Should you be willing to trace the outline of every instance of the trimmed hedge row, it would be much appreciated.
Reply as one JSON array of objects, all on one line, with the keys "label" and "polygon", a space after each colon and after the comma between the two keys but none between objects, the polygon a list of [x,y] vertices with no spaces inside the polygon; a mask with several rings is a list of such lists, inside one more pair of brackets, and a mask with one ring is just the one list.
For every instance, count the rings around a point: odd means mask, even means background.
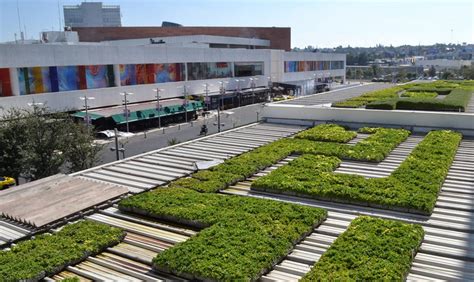
[{"label": "trimmed hedge row", "polygon": [[399,221],[382,219],[365,216],[360,216],[352,221],[348,229],[336,239],[311,270],[300,281],[304,282],[325,280],[336,281],[403,281],[407,276],[416,253],[424,237],[424,229],[419,225],[403,223]]},{"label": "trimmed hedge row", "polygon": [[[474,83],[470,81],[453,82],[449,81],[437,81],[430,83],[425,83],[409,84],[402,86],[398,86],[387,89],[374,91],[366,93],[358,97],[351,98],[344,101],[333,103],[332,107],[360,108],[364,106],[368,109],[378,109],[391,110],[395,109],[414,110],[451,111],[464,111],[474,91]],[[433,93],[441,95],[447,95],[445,99],[436,99]],[[398,97],[398,93],[406,89],[406,92],[402,93],[402,97]]]},{"label": "trimmed hedge row", "polygon": [[339,158],[308,155],[304,155],[281,167],[258,179],[252,183],[251,189],[275,193],[279,193],[340,202],[345,202],[382,208],[388,208],[423,214],[431,214],[435,204],[440,189],[455,155],[462,136],[458,133],[451,131],[432,131],[425,138],[412,152],[407,158],[388,178],[371,178],[367,179],[360,175],[340,174],[332,172],[340,163]]},{"label": "trimmed hedge row", "polygon": [[448,95],[442,100],[436,99],[422,99],[418,98],[404,99],[399,99],[396,106],[397,109],[416,110],[448,111],[453,111],[464,112],[471,98],[472,94],[472,90],[459,89],[455,89]]},{"label": "trimmed hedge row", "polygon": [[348,131],[343,127],[336,124],[321,124],[297,134],[295,138],[312,140],[313,141],[335,142],[340,143],[346,143],[353,139],[357,136],[357,133],[353,131]]},{"label": "trimmed hedge row", "polygon": [[229,281],[239,280],[256,280],[286,256],[296,243],[309,233],[326,218],[327,214],[325,210],[305,206],[255,198],[207,193],[201,193],[188,189],[172,188],[163,188],[127,198],[119,202],[119,210],[130,212],[205,229],[189,239],[159,254],[153,260],[153,268],[178,275],[189,279]]},{"label": "trimmed hedge row", "polygon": [[4,280],[8,281],[27,280],[39,280],[49,275],[55,274],[68,266],[79,262],[91,255],[96,255],[108,247],[118,244],[125,236],[125,232],[118,228],[111,227],[107,225],[90,221],[80,221],[78,223],[67,225],[58,232],[51,235],[47,234],[37,236],[35,239],[20,242],[8,251],[0,251],[0,277]]},{"label": "trimmed hedge row", "polygon": [[[391,151],[408,137],[411,132],[401,129],[361,128],[358,132],[374,134],[354,145],[341,144],[326,142],[318,142],[302,139],[284,138],[230,159],[208,170],[203,170],[193,174],[191,177],[178,179],[170,183],[168,187],[177,188],[183,188],[192,189],[201,192],[216,192],[255,174],[259,171],[278,162],[293,153],[303,153],[320,154],[337,156],[341,158],[368,161],[379,162],[385,158]],[[318,131],[313,129],[310,129],[313,134],[319,134]],[[306,130],[301,133],[305,134]]]},{"label": "trimmed hedge row", "polygon": [[353,108],[357,108],[365,106],[370,103],[382,100],[394,99],[398,98],[398,93],[404,89],[399,86],[381,90],[372,91],[357,97],[352,98],[342,101],[333,103],[331,107]]}]

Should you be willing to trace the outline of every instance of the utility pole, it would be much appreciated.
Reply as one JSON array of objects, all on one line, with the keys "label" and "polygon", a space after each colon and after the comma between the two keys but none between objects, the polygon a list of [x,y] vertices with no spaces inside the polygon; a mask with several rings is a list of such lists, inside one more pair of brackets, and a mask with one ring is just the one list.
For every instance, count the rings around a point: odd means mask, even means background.
[{"label": "utility pole", "polygon": [[[188,86],[184,85],[182,86],[183,90],[183,92],[184,100],[183,104],[185,111],[185,120],[186,124],[188,122],[187,111],[187,95],[188,95],[187,91],[187,87]],[[182,88],[181,87],[180,85],[178,88]]]},{"label": "utility pole", "polygon": [[255,102],[255,89],[256,83],[255,81],[259,79],[257,78],[249,78],[249,79],[251,82],[252,99],[252,104],[256,103]]},{"label": "utility pole", "polygon": [[93,100],[96,98],[94,97],[87,97],[87,92],[86,94],[85,92],[84,97],[79,97],[80,99],[84,101],[85,117],[86,127],[88,131],[89,129],[89,125],[91,122],[88,110],[89,108],[88,104],[88,100]]},{"label": "utility pole", "polygon": [[122,92],[124,93],[120,93],[120,95],[124,96],[124,101],[123,99],[124,107],[124,113],[126,120],[126,129],[128,133],[129,131],[129,117],[130,113],[128,109],[128,102],[129,102],[127,98],[128,95],[133,95],[133,93],[129,92]]},{"label": "utility pole", "polygon": [[161,100],[160,92],[165,90],[163,89],[157,88],[153,90],[156,92],[156,98],[157,102],[156,109],[158,112],[158,125],[160,129],[161,127],[161,108],[162,108],[160,104],[160,98]]}]

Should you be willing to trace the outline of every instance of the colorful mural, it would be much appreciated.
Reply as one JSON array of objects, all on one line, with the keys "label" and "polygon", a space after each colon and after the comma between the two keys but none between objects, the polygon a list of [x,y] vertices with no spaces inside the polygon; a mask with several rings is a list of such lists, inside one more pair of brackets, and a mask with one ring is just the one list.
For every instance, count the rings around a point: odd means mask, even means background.
[{"label": "colorful mural", "polygon": [[87,89],[104,88],[109,86],[107,65],[90,65],[85,67],[86,82],[87,88]]},{"label": "colorful mural", "polygon": [[340,69],[344,69],[344,61],[285,61],[284,64],[284,68],[285,72],[299,72],[308,71],[327,70]]},{"label": "colorful mural", "polygon": [[187,63],[188,73],[188,80],[197,80],[208,79],[219,78],[232,77],[232,64],[229,62],[217,62],[213,63]]}]

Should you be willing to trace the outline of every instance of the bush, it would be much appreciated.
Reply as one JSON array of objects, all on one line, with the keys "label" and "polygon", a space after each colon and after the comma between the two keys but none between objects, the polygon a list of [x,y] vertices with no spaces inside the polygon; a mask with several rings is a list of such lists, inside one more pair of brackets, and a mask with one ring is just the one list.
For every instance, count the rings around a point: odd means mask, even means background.
[{"label": "bush", "polygon": [[[435,98],[439,95],[435,92],[417,91],[406,91],[401,94],[401,97],[418,98]],[[450,89],[448,93],[452,91]]]},{"label": "bush", "polygon": [[386,89],[373,91],[364,94],[360,96],[348,99],[344,101],[333,103],[331,107],[339,107],[356,108],[361,107],[373,102],[384,100],[394,99],[398,98],[398,93],[404,89],[398,86]]},{"label": "bush", "polygon": [[338,142],[336,143],[346,143],[348,142],[357,136],[357,133],[352,131],[347,131],[344,127],[334,124],[321,124],[309,129],[304,131],[296,135],[295,138],[312,140],[313,141]]},{"label": "bush", "polygon": [[117,244],[124,238],[125,234],[123,230],[103,224],[90,221],[82,221],[77,223],[66,226],[56,233],[51,235],[46,234],[37,236],[35,239],[21,242],[7,251],[0,251],[0,277],[4,280],[8,281],[23,280],[39,280],[49,275],[55,274],[63,269],[67,266],[82,261],[88,256],[98,254],[106,248]]},{"label": "bush", "polygon": [[397,109],[414,110],[420,110],[443,111],[453,111],[464,112],[471,98],[472,94],[472,90],[454,89],[446,98],[441,100],[435,99],[422,99],[418,98],[404,99],[400,99],[397,103]]},{"label": "bush", "polygon": [[336,239],[311,270],[299,281],[317,281],[321,280],[340,281],[401,281],[405,280],[417,251],[422,242],[424,235],[424,229],[419,225],[403,223],[398,221],[382,219],[365,216],[360,216],[352,221],[348,229]]},{"label": "bush", "polygon": [[119,207],[122,211],[131,212],[205,229],[189,239],[159,254],[153,260],[153,267],[162,271],[176,274],[189,279],[229,281],[240,280],[256,280],[264,273],[269,270],[289,253],[295,244],[310,232],[325,219],[327,215],[325,210],[300,205],[247,197],[224,195],[212,193],[200,193],[187,189],[175,189],[166,188],[148,192],[125,199],[119,203]]}]

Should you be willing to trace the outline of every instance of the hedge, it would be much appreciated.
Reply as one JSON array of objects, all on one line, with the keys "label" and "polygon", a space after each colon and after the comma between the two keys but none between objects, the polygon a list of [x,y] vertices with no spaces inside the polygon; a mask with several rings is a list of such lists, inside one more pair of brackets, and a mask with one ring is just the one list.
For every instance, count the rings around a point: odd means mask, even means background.
[{"label": "hedge", "polygon": [[39,280],[45,277],[59,272],[66,267],[79,262],[91,255],[95,255],[107,248],[117,244],[124,238],[125,234],[123,230],[103,224],[90,221],[80,221],[78,223],[67,225],[58,232],[51,235],[47,234],[39,235],[34,239],[20,242],[7,251],[0,251],[0,277],[4,280],[8,281],[27,280]]},{"label": "hedge", "polygon": [[[450,111],[465,111],[474,90],[474,81],[459,81],[455,82],[447,81],[437,81],[430,83],[419,83],[393,87],[388,89],[372,91],[364,94],[358,97],[351,98],[344,101],[333,103],[332,107],[341,107],[356,108],[365,106],[368,109],[386,109],[391,110],[395,109],[412,110]],[[436,99],[432,93],[436,93],[440,95],[448,95],[443,99]],[[400,95],[403,97],[398,97],[398,93],[402,91],[406,91]]]},{"label": "hedge", "polygon": [[347,131],[344,127],[334,124],[321,124],[297,134],[295,138],[312,140],[313,141],[335,142],[340,143],[346,143],[353,139],[357,136],[357,133],[353,131]]},{"label": "hedge", "polygon": [[333,157],[304,155],[262,177],[252,183],[251,189],[273,193],[279,193],[325,200],[365,205],[381,208],[387,208],[422,214],[431,214],[435,204],[440,189],[455,155],[462,136],[458,133],[451,131],[432,131],[424,139],[389,177],[381,178],[371,178],[367,179],[358,175],[332,173],[334,169],[341,163],[340,159]]},{"label": "hedge", "polygon": [[366,105],[372,102],[378,101],[398,98],[398,93],[404,90],[402,87],[397,86],[391,88],[380,90],[373,91],[369,92],[357,97],[352,98],[342,101],[333,103],[331,107],[355,108],[358,108]]},{"label": "hedge", "polygon": [[365,216],[360,216],[352,221],[348,229],[336,239],[310,271],[300,281],[304,282],[325,280],[336,281],[401,281],[405,280],[417,251],[422,242],[424,235],[424,230],[420,225],[403,223],[399,221],[382,219]]},{"label": "hedge", "polygon": [[207,193],[200,193],[192,190],[179,188],[163,188],[127,198],[119,202],[119,209],[126,212],[132,212],[151,217],[205,229],[189,239],[159,254],[153,260],[153,267],[158,270],[174,274],[189,279],[210,280],[256,280],[263,274],[270,270],[290,252],[294,245],[307,235],[326,218],[327,214],[325,210],[305,206],[255,198]]},{"label": "hedge", "polygon": [[[337,156],[341,158],[377,162],[383,160],[391,151],[408,137],[411,132],[401,129],[361,128],[359,132],[373,134],[355,145],[342,144],[327,142],[316,142],[305,139],[289,138],[284,138],[230,159],[208,170],[203,170],[193,174],[191,177],[178,179],[170,183],[168,187],[177,188],[185,188],[208,193],[216,192],[245,179],[285,158],[292,153],[306,153],[330,155]],[[318,131],[322,127],[317,127],[301,132],[304,137],[310,130],[312,135],[319,135]]]}]

